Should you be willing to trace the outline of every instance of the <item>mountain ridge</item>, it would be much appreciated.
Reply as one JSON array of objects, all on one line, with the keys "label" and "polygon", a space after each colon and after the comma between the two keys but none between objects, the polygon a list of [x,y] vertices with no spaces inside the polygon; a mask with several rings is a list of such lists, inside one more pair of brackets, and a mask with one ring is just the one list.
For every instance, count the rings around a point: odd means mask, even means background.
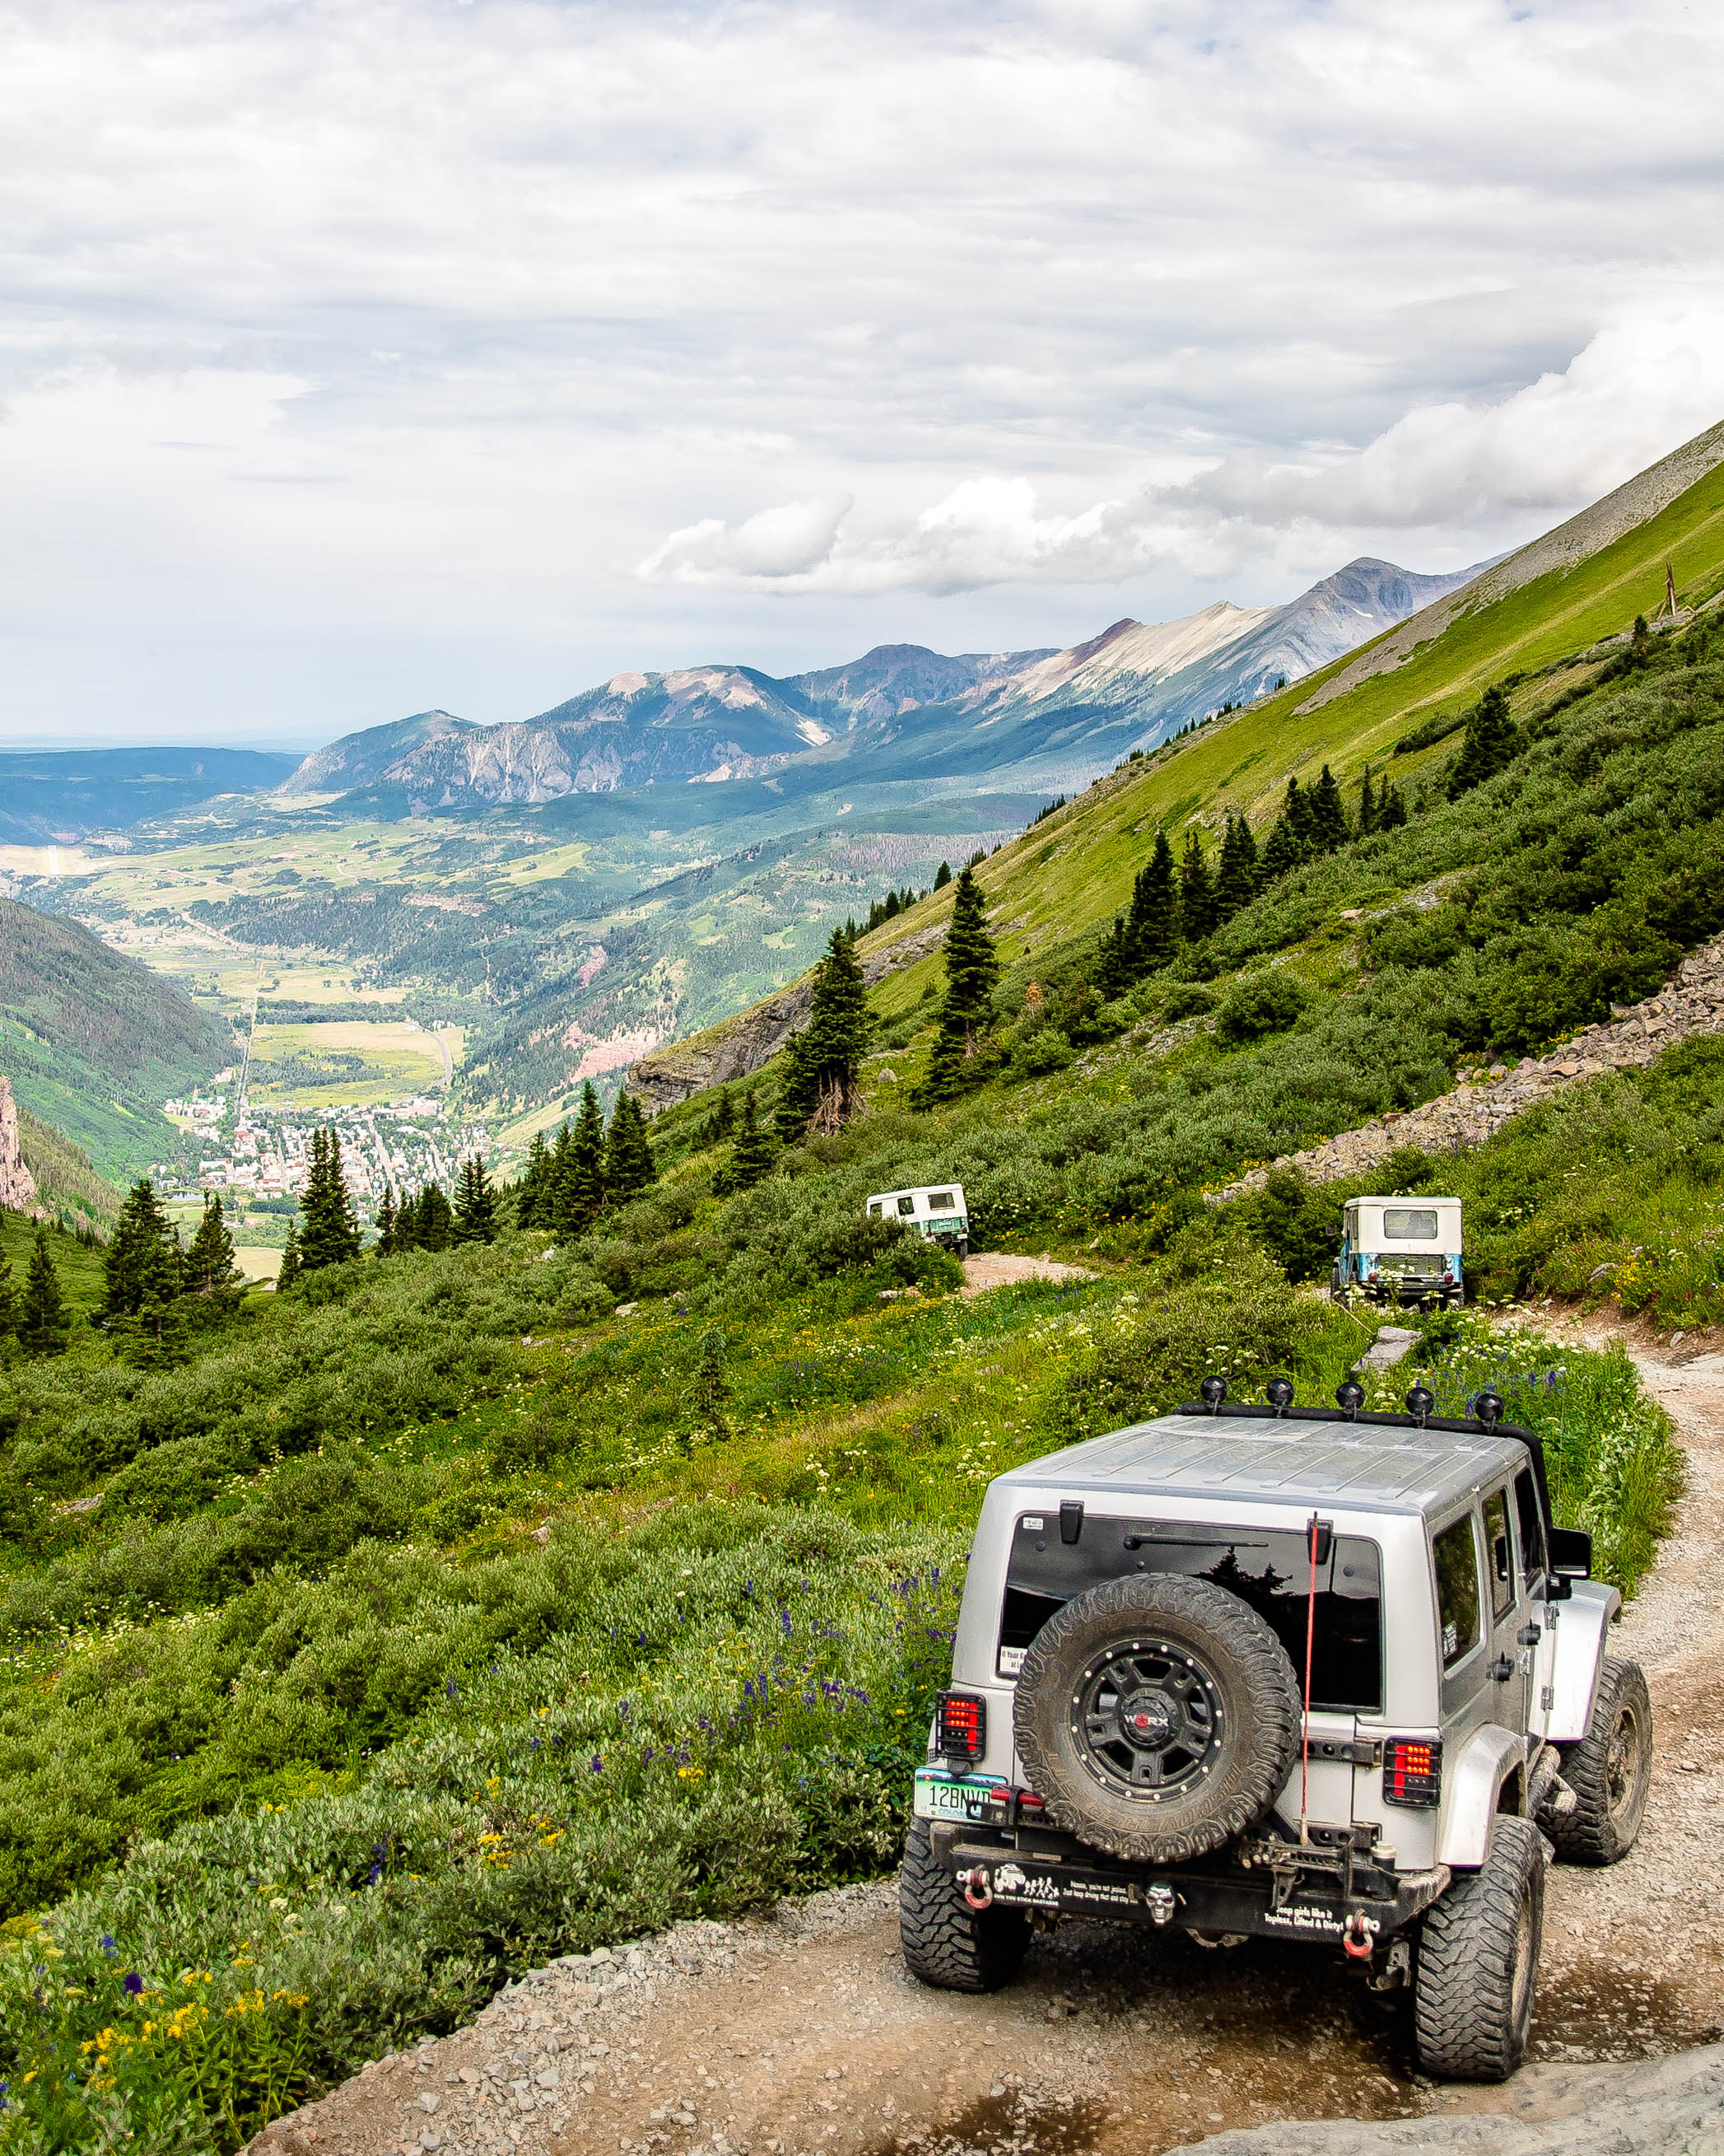
[{"label": "mountain ridge", "polygon": [[[1151,747],[1192,718],[1252,697],[1332,660],[1418,607],[1464,584],[1475,571],[1428,577],[1362,556],[1280,607],[1242,608],[1224,599],[1169,622],[1146,624],[1127,617],[1069,649],[947,655],[913,644],[878,644],[859,659],[782,678],[730,662],[664,671],[623,671],[530,718],[483,726],[434,711],[344,737],[310,756],[280,790],[285,795],[361,793],[373,813],[456,813],[679,783],[768,781],[798,764],[814,772],[854,762],[858,779],[890,785],[906,757],[919,785],[936,778],[961,791],[981,764],[1025,786],[1081,784],[1133,748]],[[991,733],[979,759],[975,737]]]}]

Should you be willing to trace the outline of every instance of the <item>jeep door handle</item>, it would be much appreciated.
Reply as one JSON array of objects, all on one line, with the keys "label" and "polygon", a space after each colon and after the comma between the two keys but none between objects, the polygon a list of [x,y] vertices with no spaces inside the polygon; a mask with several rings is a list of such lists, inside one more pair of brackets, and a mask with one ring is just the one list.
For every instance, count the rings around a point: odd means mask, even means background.
[{"label": "jeep door handle", "polygon": [[1523,1647],[1537,1646],[1542,1640],[1542,1630],[1539,1625],[1530,1624],[1520,1630],[1517,1639],[1517,1644]]},{"label": "jeep door handle", "polygon": [[1504,1654],[1500,1656],[1491,1666],[1489,1673],[1492,1680],[1500,1683],[1508,1681],[1515,1676],[1516,1664],[1512,1659]]}]

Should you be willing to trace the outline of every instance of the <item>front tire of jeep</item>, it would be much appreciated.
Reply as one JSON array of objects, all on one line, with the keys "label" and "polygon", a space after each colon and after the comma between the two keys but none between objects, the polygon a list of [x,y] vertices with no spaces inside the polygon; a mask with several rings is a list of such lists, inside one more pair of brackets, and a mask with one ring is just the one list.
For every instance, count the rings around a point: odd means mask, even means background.
[{"label": "front tire of jeep", "polygon": [[1023,1914],[997,1907],[978,1911],[969,1908],[953,1876],[935,1862],[928,1821],[911,1820],[900,1874],[899,1902],[900,1944],[906,1968],[922,1983],[933,1988],[974,1994],[993,1993],[1017,1974],[1029,1942],[1029,1926]]},{"label": "front tire of jeep", "polygon": [[1489,2082],[1505,2082],[1521,2065],[1526,2046],[1541,1953],[1545,1864],[1539,1830],[1532,1821],[1507,1814],[1497,1815],[1485,1863],[1475,1872],[1459,1874],[1424,1920],[1413,2003],[1420,2064],[1434,2077]]},{"label": "front tire of jeep", "polygon": [[1638,1836],[1650,1787],[1653,1738],[1652,1712],[1646,1681],[1639,1664],[1624,1658],[1606,1657],[1587,1735],[1579,1743],[1562,1748],[1562,1780],[1575,1793],[1576,1804],[1567,1815],[1552,1815],[1547,1830],[1561,1858],[1597,1866],[1615,1863],[1629,1851]]}]

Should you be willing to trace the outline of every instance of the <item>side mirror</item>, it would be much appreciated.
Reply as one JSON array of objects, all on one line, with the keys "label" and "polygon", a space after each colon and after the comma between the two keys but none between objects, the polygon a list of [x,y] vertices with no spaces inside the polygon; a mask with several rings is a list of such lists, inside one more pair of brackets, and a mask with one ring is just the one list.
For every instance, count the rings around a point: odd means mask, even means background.
[{"label": "side mirror", "polygon": [[1592,1536],[1588,1532],[1552,1527],[1549,1533],[1549,1560],[1551,1571],[1559,1578],[1566,1580],[1590,1578],[1593,1556]]}]

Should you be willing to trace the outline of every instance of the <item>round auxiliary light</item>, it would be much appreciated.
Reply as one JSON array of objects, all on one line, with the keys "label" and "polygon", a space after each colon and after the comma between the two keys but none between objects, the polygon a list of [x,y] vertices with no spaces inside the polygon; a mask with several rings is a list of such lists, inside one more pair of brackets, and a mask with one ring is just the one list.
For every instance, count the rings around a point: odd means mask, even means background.
[{"label": "round auxiliary light", "polygon": [[1505,1412],[1505,1404],[1501,1395],[1493,1389],[1487,1389],[1478,1395],[1474,1404],[1474,1417],[1488,1429],[1494,1429],[1501,1421]]},{"label": "round auxiliary light", "polygon": [[1216,1412],[1225,1399],[1228,1393],[1228,1383],[1225,1378],[1218,1374],[1211,1374],[1203,1378],[1199,1389],[1200,1399],[1211,1413]]},{"label": "round auxiliary light", "polygon": [[1405,1396],[1406,1408],[1422,1428],[1435,1404],[1434,1396],[1429,1389],[1422,1385],[1414,1385]]},{"label": "round auxiliary light", "polygon": [[1294,1402],[1295,1390],[1293,1384],[1285,1378],[1277,1378],[1270,1381],[1265,1388],[1265,1398],[1278,1415],[1284,1415]]},{"label": "round auxiliary light", "polygon": [[1337,1387],[1334,1396],[1339,1407],[1352,1419],[1355,1419],[1365,1399],[1364,1388],[1355,1381],[1347,1379]]}]

